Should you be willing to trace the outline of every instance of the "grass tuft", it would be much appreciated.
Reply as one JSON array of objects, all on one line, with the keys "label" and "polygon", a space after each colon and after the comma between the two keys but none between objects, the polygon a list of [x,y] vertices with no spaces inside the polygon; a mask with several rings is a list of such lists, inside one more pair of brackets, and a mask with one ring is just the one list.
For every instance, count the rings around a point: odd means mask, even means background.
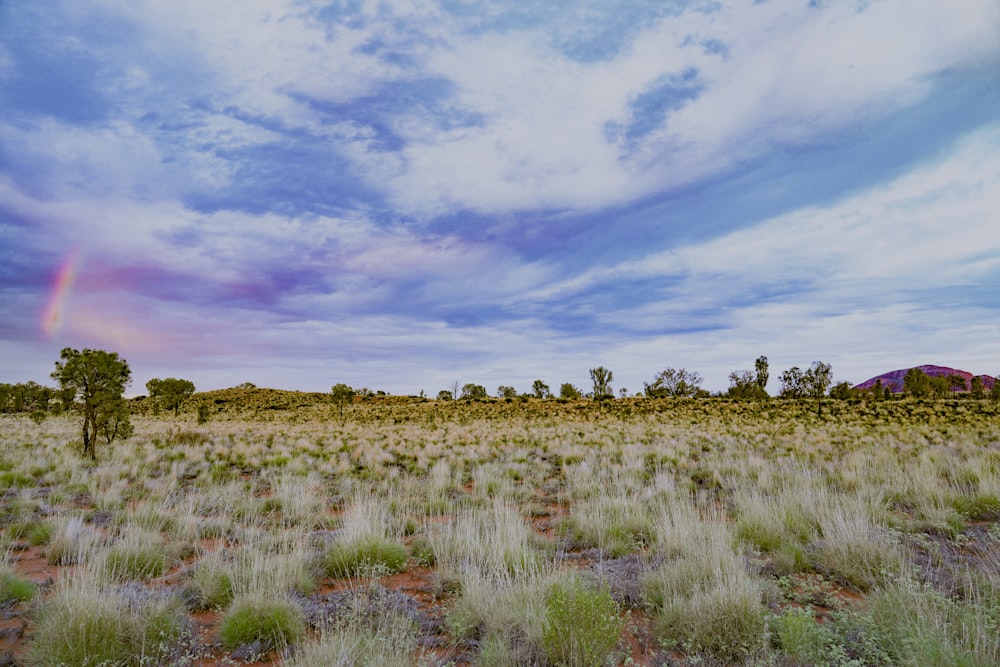
[{"label": "grass tuft", "polygon": [[297,642],[304,636],[306,628],[305,617],[300,607],[288,599],[267,599],[247,596],[236,599],[221,621],[220,638],[224,647],[228,650],[234,650],[244,645],[259,644],[263,652],[273,649],[281,650]]}]

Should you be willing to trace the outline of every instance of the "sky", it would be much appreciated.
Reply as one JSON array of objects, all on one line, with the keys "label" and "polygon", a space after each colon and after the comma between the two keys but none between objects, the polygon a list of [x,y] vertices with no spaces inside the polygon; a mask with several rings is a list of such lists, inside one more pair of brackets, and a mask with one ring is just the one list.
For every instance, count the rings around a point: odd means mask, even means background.
[{"label": "sky", "polygon": [[736,0],[426,0],[50,0],[32,3],[0,0],[0,382],[53,382],[49,377],[62,347],[114,350],[130,363],[136,395],[152,377],[183,377],[203,391],[246,383],[285,389],[328,391],[336,382],[399,394],[434,394],[456,382],[529,391],[533,380],[591,388],[588,370],[601,365],[614,372],[613,389],[636,393],[666,367],[698,371],[711,392],[727,389],[729,373],[768,355],[773,393],[781,370],[822,360],[832,365],[835,381],[860,382],[885,371],[932,363],[993,375],[1000,372],[1000,6],[996,0]]}]

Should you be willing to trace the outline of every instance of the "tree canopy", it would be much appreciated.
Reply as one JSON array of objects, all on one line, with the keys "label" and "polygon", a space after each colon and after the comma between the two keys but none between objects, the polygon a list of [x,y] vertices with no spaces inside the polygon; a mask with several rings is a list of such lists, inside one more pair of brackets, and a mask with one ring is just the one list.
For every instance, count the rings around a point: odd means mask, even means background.
[{"label": "tree canopy", "polygon": [[195,393],[195,384],[189,380],[173,378],[160,379],[154,378],[145,383],[147,390],[152,398],[162,401],[166,408],[173,410],[175,416],[179,415],[179,409],[184,400]]},{"label": "tree canopy", "polygon": [[613,380],[613,372],[602,366],[596,368],[590,369],[589,373],[593,384],[593,396],[595,400],[602,400],[615,397],[613,391],[611,384]]},{"label": "tree canopy", "polygon": [[128,438],[132,432],[128,409],[123,397],[124,390],[131,383],[131,371],[126,361],[113,352],[89,349],[81,351],[67,347],[63,349],[52,376],[68,394],[71,390],[75,399],[80,402],[82,417],[81,423],[84,454],[96,459],[95,441],[98,434],[103,434],[109,444],[117,437]]},{"label": "tree canopy", "polygon": [[696,372],[688,371],[684,369],[667,368],[656,375],[652,383],[644,383],[646,396],[651,398],[666,397],[692,397],[697,395],[702,381],[702,376]]}]

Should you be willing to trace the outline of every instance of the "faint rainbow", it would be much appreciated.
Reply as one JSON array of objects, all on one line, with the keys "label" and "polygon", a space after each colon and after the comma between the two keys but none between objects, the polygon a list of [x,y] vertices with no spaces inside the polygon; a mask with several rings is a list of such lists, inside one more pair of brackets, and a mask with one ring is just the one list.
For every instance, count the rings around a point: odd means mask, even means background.
[{"label": "faint rainbow", "polygon": [[51,337],[55,336],[60,329],[63,322],[69,295],[72,291],[80,261],[80,255],[78,251],[73,251],[63,262],[56,274],[47,305],[43,312],[41,325],[46,334]]}]

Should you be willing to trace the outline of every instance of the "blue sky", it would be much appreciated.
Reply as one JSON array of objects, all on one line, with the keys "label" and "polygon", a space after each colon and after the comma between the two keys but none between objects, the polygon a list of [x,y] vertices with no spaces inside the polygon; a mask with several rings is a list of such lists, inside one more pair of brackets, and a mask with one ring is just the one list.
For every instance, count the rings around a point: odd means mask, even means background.
[{"label": "blue sky", "polygon": [[115,349],[131,363],[136,394],[150,377],[186,377],[205,390],[244,382],[289,389],[326,390],[337,381],[397,393],[436,392],[455,381],[528,390],[534,378],[588,388],[588,369],[603,364],[633,393],[666,366],[699,371],[708,390],[726,389],[728,374],[767,354],[773,374],[820,359],[832,364],[836,380],[859,382],[883,371],[930,362],[994,374],[1000,371],[1000,8],[996,0],[679,1],[503,1],[56,0],[0,6],[0,382],[45,381],[62,346]]}]

